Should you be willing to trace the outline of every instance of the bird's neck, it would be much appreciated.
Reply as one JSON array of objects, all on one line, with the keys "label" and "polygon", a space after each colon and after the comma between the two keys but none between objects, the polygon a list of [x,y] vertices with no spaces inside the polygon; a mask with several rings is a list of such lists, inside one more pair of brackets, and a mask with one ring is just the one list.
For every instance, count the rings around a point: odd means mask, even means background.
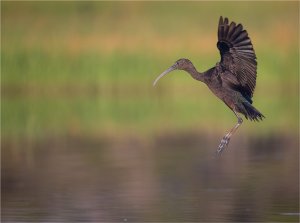
[{"label": "bird's neck", "polygon": [[187,72],[196,80],[203,82],[204,82],[204,77],[203,73],[198,72],[194,66],[191,66],[186,69],[184,70]]}]

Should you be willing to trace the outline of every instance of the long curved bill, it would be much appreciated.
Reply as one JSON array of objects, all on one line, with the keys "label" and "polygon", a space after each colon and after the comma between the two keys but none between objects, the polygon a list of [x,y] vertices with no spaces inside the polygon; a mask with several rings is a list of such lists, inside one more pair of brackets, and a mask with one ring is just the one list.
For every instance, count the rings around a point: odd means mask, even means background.
[{"label": "long curved bill", "polygon": [[157,77],[153,83],[153,85],[154,87],[160,78],[161,78],[172,71],[177,69],[175,65],[172,66],[166,70],[161,74]]}]

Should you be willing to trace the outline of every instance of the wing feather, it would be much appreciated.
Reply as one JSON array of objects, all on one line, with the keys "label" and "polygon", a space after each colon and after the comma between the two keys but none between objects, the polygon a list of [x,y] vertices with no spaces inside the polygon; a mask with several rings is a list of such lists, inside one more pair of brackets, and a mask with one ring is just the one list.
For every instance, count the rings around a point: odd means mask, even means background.
[{"label": "wing feather", "polygon": [[221,74],[221,78],[228,84],[231,80],[236,89],[239,89],[243,95],[250,99],[252,98],[256,83],[257,65],[255,52],[253,46],[246,30],[244,30],[241,24],[235,25],[237,24],[231,21],[230,26],[227,18],[223,19],[221,16],[219,20],[218,35],[218,39],[217,46],[220,52],[221,56],[221,60],[220,65],[228,71]]}]

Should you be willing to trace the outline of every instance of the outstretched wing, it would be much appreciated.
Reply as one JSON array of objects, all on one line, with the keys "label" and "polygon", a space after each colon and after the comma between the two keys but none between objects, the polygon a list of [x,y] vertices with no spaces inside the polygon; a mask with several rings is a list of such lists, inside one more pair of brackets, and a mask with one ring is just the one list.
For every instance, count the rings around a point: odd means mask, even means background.
[{"label": "outstretched wing", "polygon": [[251,102],[256,83],[257,64],[256,60],[256,56],[254,51],[253,46],[246,30],[243,30],[243,26],[240,24],[237,25],[233,22],[229,23],[227,18],[223,19],[221,15],[219,22],[218,31],[218,39],[217,46],[220,52],[221,56],[221,60],[220,65],[224,68],[231,72],[226,72],[222,75],[235,75],[231,77],[229,76],[223,77],[227,82],[232,80],[232,85],[237,89]]}]

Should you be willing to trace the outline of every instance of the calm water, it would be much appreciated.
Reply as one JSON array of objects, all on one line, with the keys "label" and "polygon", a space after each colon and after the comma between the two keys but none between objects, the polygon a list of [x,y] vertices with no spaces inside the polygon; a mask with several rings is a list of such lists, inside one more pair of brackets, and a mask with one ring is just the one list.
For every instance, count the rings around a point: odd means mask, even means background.
[{"label": "calm water", "polygon": [[189,133],[159,135],[151,139],[129,138],[108,139],[71,137],[46,139],[38,141],[2,139],[2,221],[103,221],[107,222],[176,221],[181,222],[194,221],[299,221],[299,165],[298,140],[297,136],[283,135],[278,134],[258,137],[246,136],[233,137],[229,147],[219,159],[213,158],[220,136]]}]

